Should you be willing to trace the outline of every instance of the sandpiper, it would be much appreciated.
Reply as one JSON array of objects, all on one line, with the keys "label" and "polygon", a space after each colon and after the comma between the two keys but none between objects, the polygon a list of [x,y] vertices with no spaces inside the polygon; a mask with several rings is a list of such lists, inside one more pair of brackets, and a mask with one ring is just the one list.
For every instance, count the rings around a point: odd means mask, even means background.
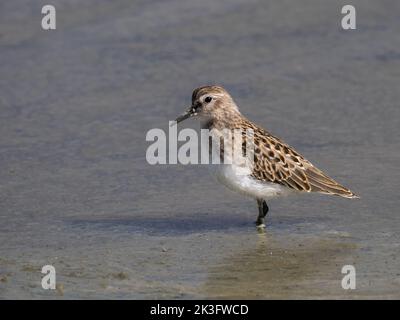
[{"label": "sandpiper", "polygon": [[[232,190],[251,197],[257,201],[258,209],[258,217],[255,225],[261,228],[265,228],[265,218],[269,210],[266,200],[279,196],[294,193],[307,193],[314,192],[340,196],[346,198],[358,198],[354,193],[325,174],[291,147],[283,141],[249,120],[241,114],[238,107],[228,92],[220,86],[213,85],[199,87],[193,91],[191,106],[175,120],[178,123],[193,116],[200,119],[202,129],[207,129],[211,132],[221,132],[225,129],[246,131],[250,130],[253,134],[253,163],[246,174],[235,169],[235,164],[222,164],[217,166],[216,174],[219,181]],[[221,138],[220,134],[213,133],[212,138],[216,140]]]}]

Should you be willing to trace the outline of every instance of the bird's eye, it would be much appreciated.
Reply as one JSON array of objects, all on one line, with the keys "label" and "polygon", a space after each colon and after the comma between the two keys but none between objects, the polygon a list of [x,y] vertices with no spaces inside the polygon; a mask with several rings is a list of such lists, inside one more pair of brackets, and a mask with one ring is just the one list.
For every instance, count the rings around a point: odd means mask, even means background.
[{"label": "bird's eye", "polygon": [[212,98],[213,97],[207,96],[204,101],[207,103],[211,102]]}]

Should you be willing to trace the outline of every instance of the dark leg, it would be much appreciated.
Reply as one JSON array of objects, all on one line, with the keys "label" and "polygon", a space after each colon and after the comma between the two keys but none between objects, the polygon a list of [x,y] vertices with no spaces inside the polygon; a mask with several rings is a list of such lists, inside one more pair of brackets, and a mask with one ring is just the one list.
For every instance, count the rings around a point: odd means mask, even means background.
[{"label": "dark leg", "polygon": [[265,227],[264,220],[265,222],[265,217],[267,214],[269,210],[269,209],[265,200],[259,199],[257,199],[258,208],[259,210],[259,214],[257,219],[256,224],[258,227]]}]

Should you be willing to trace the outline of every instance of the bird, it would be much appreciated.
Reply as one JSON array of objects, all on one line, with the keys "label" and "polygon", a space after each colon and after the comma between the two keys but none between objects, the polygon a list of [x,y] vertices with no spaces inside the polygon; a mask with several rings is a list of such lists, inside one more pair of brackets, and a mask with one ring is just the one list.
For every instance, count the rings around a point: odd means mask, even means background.
[{"label": "bird", "polygon": [[[210,154],[217,148],[219,152],[219,162],[214,171],[219,181],[231,190],[252,198],[256,200],[258,209],[256,224],[257,228],[265,228],[265,220],[269,209],[267,201],[277,197],[292,194],[318,193],[338,196],[350,199],[359,198],[355,193],[337,182],[315,166],[292,147],[279,138],[260,126],[247,119],[241,112],[230,94],[222,86],[214,85],[206,85],[194,89],[190,107],[182,114],[176,118],[176,124],[190,118],[199,118],[202,129],[209,130],[211,139],[205,143],[219,142],[209,149]],[[231,161],[224,161],[224,152],[235,144],[229,137],[221,144],[221,138],[226,138],[226,132],[241,130],[242,138],[246,135],[242,132],[250,132],[252,137],[250,144],[253,152],[245,156],[246,161],[239,162]],[[248,146],[242,140],[240,144],[243,152]]]}]

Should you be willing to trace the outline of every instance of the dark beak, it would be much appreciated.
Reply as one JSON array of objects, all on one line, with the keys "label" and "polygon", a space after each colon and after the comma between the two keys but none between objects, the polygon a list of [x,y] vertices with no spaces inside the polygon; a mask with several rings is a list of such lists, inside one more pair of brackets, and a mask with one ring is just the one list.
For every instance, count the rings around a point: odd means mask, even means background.
[{"label": "dark beak", "polygon": [[191,106],[191,107],[187,109],[184,113],[177,117],[175,121],[178,123],[183,121],[197,114],[195,110],[196,110],[195,108]]}]

